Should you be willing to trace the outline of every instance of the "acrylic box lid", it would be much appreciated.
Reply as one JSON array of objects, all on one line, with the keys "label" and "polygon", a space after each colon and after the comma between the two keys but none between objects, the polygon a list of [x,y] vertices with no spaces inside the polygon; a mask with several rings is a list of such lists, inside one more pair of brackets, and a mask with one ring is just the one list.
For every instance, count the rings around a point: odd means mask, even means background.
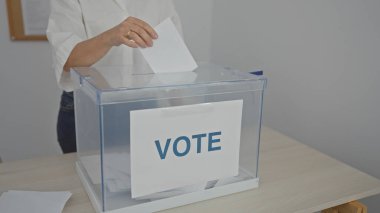
[{"label": "acrylic box lid", "polygon": [[[129,94],[129,101],[132,93],[141,94],[140,98],[143,98],[142,93],[152,90],[158,91],[159,89],[167,91],[170,89],[188,89],[204,87],[209,87],[215,85],[233,84],[247,82],[253,83],[257,86],[256,90],[263,90],[266,86],[266,78],[262,76],[256,76],[249,73],[236,70],[208,63],[199,63],[199,67],[192,72],[167,73],[155,74],[151,73],[145,74],[135,74],[143,72],[137,71],[136,67],[131,66],[115,67],[78,68],[73,68],[72,76],[76,83],[78,88],[85,90],[90,94],[95,95],[95,98],[101,98],[100,103],[111,101],[121,101],[125,99],[124,94]],[[112,96],[111,100],[105,97],[105,96]]]}]

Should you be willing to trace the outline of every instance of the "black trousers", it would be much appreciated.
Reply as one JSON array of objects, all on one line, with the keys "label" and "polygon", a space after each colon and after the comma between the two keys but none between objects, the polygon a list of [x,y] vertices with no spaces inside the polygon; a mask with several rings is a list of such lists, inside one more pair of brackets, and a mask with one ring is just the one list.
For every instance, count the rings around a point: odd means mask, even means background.
[{"label": "black trousers", "polygon": [[72,153],[77,151],[76,144],[75,120],[74,103],[74,101],[73,92],[63,92],[61,96],[60,106],[57,123],[57,135],[59,144],[64,154],[65,153]]}]

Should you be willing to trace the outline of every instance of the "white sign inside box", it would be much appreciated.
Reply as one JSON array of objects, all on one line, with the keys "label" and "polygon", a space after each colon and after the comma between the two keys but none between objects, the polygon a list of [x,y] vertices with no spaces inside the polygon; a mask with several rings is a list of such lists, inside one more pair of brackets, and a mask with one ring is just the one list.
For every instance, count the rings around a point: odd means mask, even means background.
[{"label": "white sign inside box", "polygon": [[220,102],[174,107],[131,111],[131,172],[132,198],[137,198],[164,191],[228,177],[238,176],[239,166],[239,154],[243,100]]}]

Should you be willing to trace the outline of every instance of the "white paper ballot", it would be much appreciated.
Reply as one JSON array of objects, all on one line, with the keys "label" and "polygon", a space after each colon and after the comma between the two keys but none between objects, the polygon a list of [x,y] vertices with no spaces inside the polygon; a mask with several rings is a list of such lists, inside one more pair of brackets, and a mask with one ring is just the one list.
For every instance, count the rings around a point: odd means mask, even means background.
[{"label": "white paper ballot", "polygon": [[43,192],[21,191],[9,191],[3,193],[0,198],[0,213],[17,213],[21,212],[36,213],[61,213],[66,203],[72,194],[69,192]]},{"label": "white paper ballot", "polygon": [[[105,175],[105,184],[107,188],[110,192],[115,192],[129,189],[131,188],[130,183],[130,168],[128,163],[125,162],[129,162],[129,158],[130,158],[128,153],[113,153],[111,154],[106,154],[103,156],[107,159],[104,162],[103,170]],[[89,156],[81,157],[80,159],[84,168],[86,169],[87,173],[91,180],[92,184],[101,184],[101,163],[99,155]]]},{"label": "white paper ballot", "polygon": [[198,66],[186,45],[182,38],[171,19],[169,17],[155,28],[155,29],[159,37],[158,39],[154,41],[154,45],[150,48],[140,49],[141,52],[153,71],[153,72],[158,73],[185,72],[195,70]]}]

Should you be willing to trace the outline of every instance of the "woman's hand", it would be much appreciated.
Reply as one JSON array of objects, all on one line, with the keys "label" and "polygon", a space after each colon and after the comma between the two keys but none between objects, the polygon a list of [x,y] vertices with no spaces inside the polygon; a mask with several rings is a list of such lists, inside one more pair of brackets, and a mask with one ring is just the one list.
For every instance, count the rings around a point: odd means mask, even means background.
[{"label": "woman's hand", "polygon": [[158,38],[158,36],[154,29],[150,25],[143,21],[139,19],[133,17],[129,17],[118,25],[109,30],[104,32],[99,35],[92,38],[79,43],[75,46],[67,60],[64,66],[64,71],[69,71],[73,67],[87,67],[91,66],[105,56],[110,49],[114,46],[126,45],[133,48],[141,47],[142,48],[151,47],[153,44],[153,40]]},{"label": "woman's hand", "polygon": [[103,33],[109,43],[110,46],[115,46],[126,45],[133,48],[142,47],[140,48],[153,47],[153,40],[158,38],[158,36],[154,29],[150,25],[143,21],[137,18],[129,17],[121,23],[113,28]]}]

